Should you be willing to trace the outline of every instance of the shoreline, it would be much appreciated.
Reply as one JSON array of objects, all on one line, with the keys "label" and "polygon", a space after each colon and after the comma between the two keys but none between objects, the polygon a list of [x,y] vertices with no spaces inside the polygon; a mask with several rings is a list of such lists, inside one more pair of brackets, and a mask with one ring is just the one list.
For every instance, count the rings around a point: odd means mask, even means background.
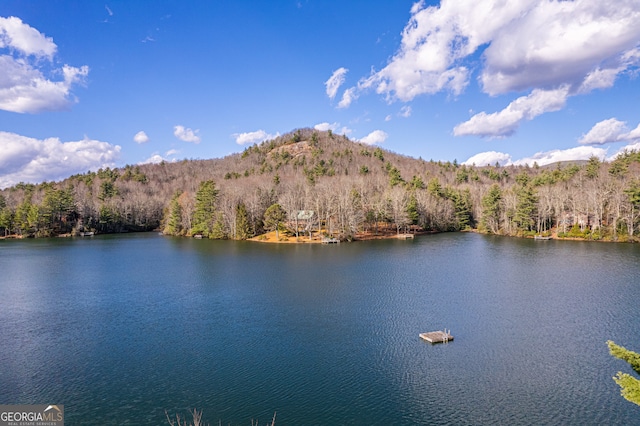
[{"label": "shoreline", "polygon": [[[278,238],[275,237],[275,230],[262,235],[248,239],[246,241],[275,244],[323,244],[323,237],[314,235],[310,241],[309,236],[301,236],[297,237],[289,235]],[[375,233],[367,232],[356,234],[353,239],[340,241],[343,242],[352,242],[378,240],[389,239],[404,239],[399,236],[407,234],[407,233],[402,233],[399,234],[395,231],[391,231],[387,232],[381,232]],[[415,231],[408,233],[415,236],[441,233],[436,231]]]},{"label": "shoreline", "polygon": [[[342,240],[339,242],[351,242],[392,239],[406,239],[399,236],[408,234],[414,236],[430,235],[448,232],[467,232],[476,233],[482,235],[490,235],[511,238],[534,239],[534,236],[521,236],[501,234],[496,234],[480,231],[477,229],[467,229],[459,231],[415,231],[408,233],[403,233],[399,234],[395,231],[385,231],[376,233],[368,232],[356,234],[352,239]],[[315,235],[310,240],[308,236],[301,236],[297,237],[290,235],[282,235],[276,238],[275,231],[273,231],[245,240],[246,241],[271,244],[323,244],[323,237]],[[607,239],[595,239],[575,237],[558,237],[556,230],[550,233],[550,240],[561,241],[577,241],[603,243],[628,243],[632,244],[640,242],[636,237],[630,238],[626,236],[617,240]],[[0,240],[17,240],[51,238],[85,238],[78,235],[74,235],[66,232],[65,234],[53,235],[45,237],[40,237],[12,234],[4,236],[0,236]],[[119,233],[94,234],[97,235],[114,235]],[[136,231],[139,232],[160,232],[157,230],[149,231]],[[193,236],[182,236],[186,238],[193,238]]]}]

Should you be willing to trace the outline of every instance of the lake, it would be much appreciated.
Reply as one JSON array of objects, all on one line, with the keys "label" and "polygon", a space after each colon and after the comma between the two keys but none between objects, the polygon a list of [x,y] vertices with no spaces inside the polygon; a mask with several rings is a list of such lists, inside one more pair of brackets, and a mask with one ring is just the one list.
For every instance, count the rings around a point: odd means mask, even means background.
[{"label": "lake", "polygon": [[[166,425],[165,412],[185,414],[188,408],[202,409],[208,424],[250,425],[253,418],[265,425],[277,411],[276,425],[640,425],[640,408],[622,398],[612,377],[618,370],[634,374],[627,364],[608,355],[607,339],[640,352],[640,245],[563,241],[538,241],[460,233],[423,236],[407,241],[388,240],[328,245],[278,245],[165,237],[149,233],[74,239],[0,241],[0,404],[64,404],[66,425]],[[419,339],[418,333],[446,328],[456,339],[446,344],[432,345]]]}]

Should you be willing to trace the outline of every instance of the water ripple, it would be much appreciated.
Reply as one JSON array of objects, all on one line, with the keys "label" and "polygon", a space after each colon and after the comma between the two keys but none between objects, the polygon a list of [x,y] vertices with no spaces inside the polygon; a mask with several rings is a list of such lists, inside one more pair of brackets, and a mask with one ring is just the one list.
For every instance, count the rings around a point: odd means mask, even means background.
[{"label": "water ripple", "polygon": [[[0,403],[64,403],[68,424],[164,424],[164,410],[184,413],[192,407],[202,408],[209,423],[249,424],[252,418],[267,422],[277,410],[278,424],[421,425],[527,425],[640,424],[635,407],[622,399],[611,376],[626,366],[608,355],[605,341],[611,339],[630,347],[637,345],[639,284],[635,280],[640,252],[637,246],[534,242],[466,234],[421,237],[411,242],[385,241],[329,247],[305,246],[278,247],[244,243],[162,238],[147,235],[62,242],[5,244],[0,266],[7,273],[0,286],[4,298],[0,318]],[[456,339],[447,345],[431,345],[419,339],[417,333],[450,327]]]}]

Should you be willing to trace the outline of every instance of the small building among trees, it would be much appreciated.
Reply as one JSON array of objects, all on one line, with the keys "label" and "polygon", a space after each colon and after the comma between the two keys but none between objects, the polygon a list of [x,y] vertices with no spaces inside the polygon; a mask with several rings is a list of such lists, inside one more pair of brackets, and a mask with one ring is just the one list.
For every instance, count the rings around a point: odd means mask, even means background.
[{"label": "small building among trees", "polygon": [[289,228],[294,230],[297,239],[301,231],[304,234],[308,234],[310,241],[312,238],[312,227],[316,224],[316,220],[317,216],[313,210],[297,210],[292,212],[289,225]]}]

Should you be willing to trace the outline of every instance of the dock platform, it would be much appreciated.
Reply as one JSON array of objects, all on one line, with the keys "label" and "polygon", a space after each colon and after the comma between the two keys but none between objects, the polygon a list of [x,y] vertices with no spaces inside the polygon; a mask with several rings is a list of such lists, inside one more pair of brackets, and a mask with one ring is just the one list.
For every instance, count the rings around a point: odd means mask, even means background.
[{"label": "dock platform", "polygon": [[434,344],[437,343],[446,343],[453,340],[453,336],[450,333],[450,329],[449,331],[445,329],[444,331],[436,331],[421,333],[419,335],[420,338]]},{"label": "dock platform", "polygon": [[323,237],[322,239],[322,243],[325,244],[336,244],[340,243],[340,240],[335,238]]},{"label": "dock platform", "polygon": [[402,234],[397,234],[397,238],[400,239],[405,239],[403,240],[410,239],[414,239],[414,234],[406,233]]}]

